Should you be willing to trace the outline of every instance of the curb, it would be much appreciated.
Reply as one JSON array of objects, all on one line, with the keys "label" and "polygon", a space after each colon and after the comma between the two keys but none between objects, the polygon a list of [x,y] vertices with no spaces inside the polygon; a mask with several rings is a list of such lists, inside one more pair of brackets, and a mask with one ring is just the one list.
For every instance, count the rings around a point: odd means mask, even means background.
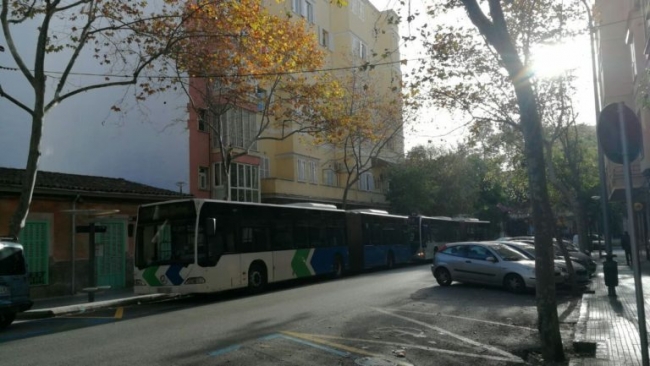
[{"label": "curb", "polygon": [[121,306],[159,301],[178,297],[180,295],[158,294],[152,294],[119,299],[77,304],[46,309],[31,310],[17,314],[16,320],[32,320],[49,318],[85,312],[89,311],[117,306]]},{"label": "curb", "polygon": [[595,295],[592,293],[584,293],[582,299],[580,313],[575,329],[573,344],[574,351],[588,357],[593,357],[596,353],[597,343],[591,341],[587,341],[586,333],[587,331],[587,324],[589,317],[589,300]]}]

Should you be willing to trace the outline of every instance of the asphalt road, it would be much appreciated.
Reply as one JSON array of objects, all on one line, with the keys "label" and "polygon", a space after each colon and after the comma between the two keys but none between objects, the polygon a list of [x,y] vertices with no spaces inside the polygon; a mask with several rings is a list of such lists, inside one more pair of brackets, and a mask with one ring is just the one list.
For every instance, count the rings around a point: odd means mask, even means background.
[{"label": "asphalt road", "polygon": [[[278,287],[264,294],[248,296],[238,292],[206,297],[190,298],[104,310],[67,317],[17,322],[0,335],[0,359],[3,365],[157,365],[371,365],[466,365],[470,363],[485,365],[522,364],[530,351],[538,349],[534,294],[514,295],[497,288],[458,284],[443,288],[435,283],[428,266],[422,265],[360,275],[337,280]],[[560,296],[558,311],[562,320],[577,309],[578,301]]]}]

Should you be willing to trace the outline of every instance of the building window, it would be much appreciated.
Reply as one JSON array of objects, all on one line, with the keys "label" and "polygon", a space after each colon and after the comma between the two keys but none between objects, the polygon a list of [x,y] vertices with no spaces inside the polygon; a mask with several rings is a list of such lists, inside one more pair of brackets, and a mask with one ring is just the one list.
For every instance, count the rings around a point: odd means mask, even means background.
[{"label": "building window", "polygon": [[260,178],[262,179],[271,177],[270,176],[270,159],[265,156],[261,158],[260,165]]},{"label": "building window", "polygon": [[368,172],[367,172],[360,174],[359,185],[359,189],[362,191],[374,191],[374,181],[372,173]]},{"label": "building window", "polygon": [[199,167],[198,176],[198,188],[201,190],[207,190],[208,188],[208,179],[209,169],[206,167]]},{"label": "building window", "polygon": [[201,131],[205,132],[207,128],[206,129],[207,115],[207,110],[205,109],[199,109],[198,112],[198,130]]},{"label": "building window", "polygon": [[308,173],[309,182],[315,184],[318,182],[317,171],[317,167],[318,163],[315,161],[310,161],[308,165]]},{"label": "building window", "polygon": [[630,36],[630,45],[629,43],[631,57],[633,80],[636,80],[638,73],[636,56],[634,38]]},{"label": "building window", "polygon": [[306,18],[308,22],[313,24],[315,22],[314,13],[314,6],[313,2],[306,0],[292,0],[292,8],[293,12],[297,14]]},{"label": "building window", "polygon": [[[219,131],[223,142],[226,146],[257,151],[257,135],[258,129],[257,114],[248,110],[236,107],[232,107],[225,113],[220,116],[220,122]],[[213,139],[213,146],[219,149],[219,136],[215,132]]]},{"label": "building window", "polygon": [[303,159],[298,159],[297,162],[297,180],[300,182],[305,182],[306,180],[306,169],[307,162]]},{"label": "building window", "polygon": [[365,3],[361,0],[351,0],[350,5],[351,12],[360,18],[361,20],[365,20]]},{"label": "building window", "polygon": [[331,169],[327,169],[323,171],[323,181],[324,185],[331,186],[338,186],[336,172]]},{"label": "building window", "polygon": [[318,182],[318,177],[317,172],[318,166],[318,162],[314,160],[310,160],[299,158],[297,161],[297,180],[300,182],[307,182],[315,184],[319,183]]},{"label": "building window", "polygon": [[[255,165],[232,163],[230,170],[230,191],[231,195],[230,199],[233,201],[248,202],[260,202],[259,167]],[[222,168],[221,163],[215,163],[215,184],[218,187],[223,185],[225,177],[222,176]]]},{"label": "building window", "polygon": [[366,44],[357,37],[356,36],[352,36],[352,54],[364,60],[367,58],[368,50],[368,48]]},{"label": "building window", "polygon": [[324,29],[321,29],[320,36],[320,42],[321,46],[328,48],[330,47],[330,40],[329,38],[330,36],[328,31]]}]

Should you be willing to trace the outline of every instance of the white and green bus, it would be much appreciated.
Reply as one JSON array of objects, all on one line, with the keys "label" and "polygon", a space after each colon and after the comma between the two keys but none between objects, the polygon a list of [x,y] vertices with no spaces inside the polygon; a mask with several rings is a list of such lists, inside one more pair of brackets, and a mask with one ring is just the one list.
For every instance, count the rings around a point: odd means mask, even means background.
[{"label": "white and green bus", "polygon": [[408,237],[408,226],[405,217],[372,210],[342,211],[333,206],[313,203],[281,205],[234,202],[200,199],[185,199],[144,205],[140,207],[137,220],[134,280],[134,292],[140,294],[163,293],[208,293],[247,287],[254,291],[260,290],[268,283],[322,275],[340,276],[344,271],[357,272],[372,268],[387,267],[410,262],[413,254]]},{"label": "white and green bus", "polygon": [[136,233],[136,239],[134,291],[139,294],[158,293],[208,293],[245,287],[255,290],[261,290],[267,283],[325,274],[341,275],[348,261],[348,252],[345,242],[345,212],[328,205],[320,205],[316,207],[288,206],[196,199],[187,199],[144,205],[139,209]]}]

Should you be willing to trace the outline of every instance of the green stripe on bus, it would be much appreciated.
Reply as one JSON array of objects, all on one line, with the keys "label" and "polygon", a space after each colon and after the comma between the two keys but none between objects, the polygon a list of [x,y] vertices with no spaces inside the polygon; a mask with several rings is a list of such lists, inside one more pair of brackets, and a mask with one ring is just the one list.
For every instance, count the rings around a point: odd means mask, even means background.
[{"label": "green stripe on bus", "polygon": [[310,253],[311,249],[301,249],[296,251],[291,262],[292,268],[297,277],[302,277],[311,276],[312,274],[309,269],[307,265],[307,259]]},{"label": "green stripe on bus", "polygon": [[156,273],[159,268],[159,266],[153,266],[155,267],[150,267],[145,270],[142,275],[144,280],[151,286],[161,286],[162,284],[156,276]]}]

